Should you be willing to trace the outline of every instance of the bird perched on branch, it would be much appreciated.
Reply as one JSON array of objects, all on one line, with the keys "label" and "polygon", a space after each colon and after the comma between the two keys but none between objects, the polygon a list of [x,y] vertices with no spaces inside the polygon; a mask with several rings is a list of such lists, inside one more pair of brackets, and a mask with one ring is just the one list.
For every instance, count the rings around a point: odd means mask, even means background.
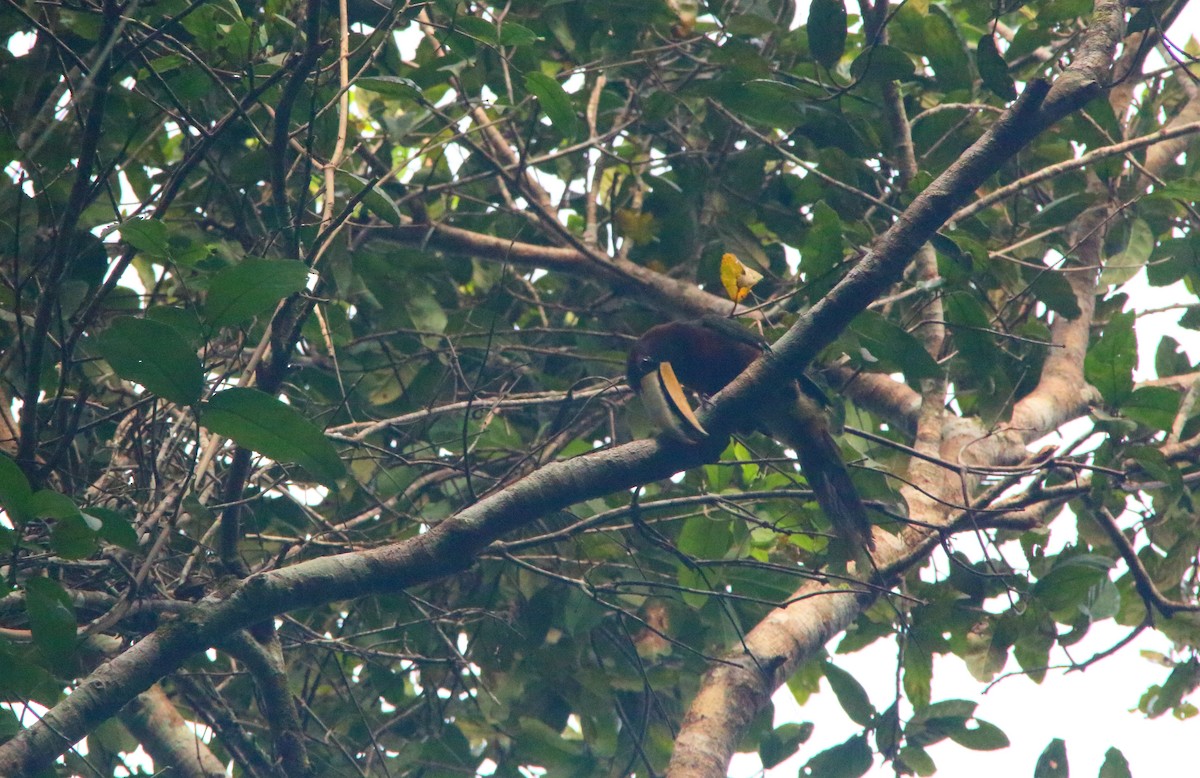
[{"label": "bird perched on branch", "polygon": [[[673,322],[652,327],[633,345],[627,360],[627,382],[640,396],[650,416],[665,434],[680,442],[695,443],[709,435],[691,409],[683,387],[705,396],[716,394],[759,357],[766,345],[734,322],[713,317],[691,322]],[[875,550],[869,518],[846,469],[819,402],[804,391],[800,382],[791,381],[760,407],[754,423],[743,427],[760,430],[796,451],[802,469],[822,510],[826,513],[838,534],[857,547]]]}]

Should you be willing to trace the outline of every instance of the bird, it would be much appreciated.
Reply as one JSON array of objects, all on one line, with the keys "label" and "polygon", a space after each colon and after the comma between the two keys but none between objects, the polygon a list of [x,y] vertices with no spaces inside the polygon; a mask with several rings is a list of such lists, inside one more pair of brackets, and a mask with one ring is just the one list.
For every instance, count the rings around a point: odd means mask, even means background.
[{"label": "bird", "polygon": [[[702,396],[716,395],[770,347],[732,320],[706,316],[699,320],[670,322],[649,328],[634,344],[628,354],[626,376],[628,384],[639,395],[650,417],[666,436],[680,443],[693,444],[708,438],[708,433],[695,415],[684,392],[684,387]],[[818,502],[840,536],[855,547],[874,552],[875,544],[867,511],[852,482],[819,401],[811,395],[818,391],[809,379],[790,381],[761,406],[754,423],[738,426],[745,431],[759,429],[796,451],[802,470]]]}]

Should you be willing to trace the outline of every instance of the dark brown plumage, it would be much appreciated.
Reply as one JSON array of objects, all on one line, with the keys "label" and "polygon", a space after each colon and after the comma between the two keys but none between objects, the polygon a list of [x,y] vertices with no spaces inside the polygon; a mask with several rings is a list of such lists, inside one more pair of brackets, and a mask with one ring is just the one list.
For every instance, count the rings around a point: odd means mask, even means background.
[{"label": "dark brown plumage", "polygon": [[[685,387],[702,395],[714,395],[731,382],[761,354],[763,349],[752,336],[730,321],[714,322],[703,320],[696,322],[674,322],[652,327],[631,348],[627,362],[627,381],[640,394],[651,416],[667,435],[684,442],[700,440],[707,434],[692,414],[683,395],[671,386],[675,377]],[[842,538],[873,552],[875,545],[867,512],[848,474],[819,403],[804,392],[793,380],[773,400],[763,403],[754,424],[744,425],[749,429],[757,428],[796,450],[802,470],[819,503]]]}]

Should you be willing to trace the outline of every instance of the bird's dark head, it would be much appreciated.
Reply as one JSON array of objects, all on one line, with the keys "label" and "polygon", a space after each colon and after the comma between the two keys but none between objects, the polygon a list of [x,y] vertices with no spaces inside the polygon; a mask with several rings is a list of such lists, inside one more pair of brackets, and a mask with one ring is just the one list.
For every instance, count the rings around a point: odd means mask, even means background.
[{"label": "bird's dark head", "polygon": [[744,333],[736,323],[701,320],[697,322],[673,322],[655,326],[646,331],[630,350],[627,365],[627,378],[632,388],[639,389],[642,377],[657,369],[664,362],[670,363],[681,384],[703,395],[713,395],[720,391],[758,357],[762,350],[748,333]]},{"label": "bird's dark head", "polygon": [[686,372],[693,357],[688,329],[691,325],[672,323],[651,328],[632,346],[627,359],[627,382],[640,397],[650,416],[659,427],[672,438],[684,442],[694,442],[707,437],[707,433],[694,414],[681,386],[677,371],[681,369]]}]

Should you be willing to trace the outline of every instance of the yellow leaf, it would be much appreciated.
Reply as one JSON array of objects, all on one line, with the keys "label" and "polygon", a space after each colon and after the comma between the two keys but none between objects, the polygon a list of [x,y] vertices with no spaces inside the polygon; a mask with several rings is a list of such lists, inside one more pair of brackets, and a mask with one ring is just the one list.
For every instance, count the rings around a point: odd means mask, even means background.
[{"label": "yellow leaf", "polygon": [[616,213],[616,221],[621,234],[638,245],[648,244],[653,241],[657,233],[657,226],[655,217],[652,213],[639,212],[628,209],[618,209]]},{"label": "yellow leaf", "polygon": [[720,277],[730,299],[736,303],[742,301],[748,294],[751,288],[763,278],[762,274],[742,264],[735,255],[726,252],[721,259]]}]

